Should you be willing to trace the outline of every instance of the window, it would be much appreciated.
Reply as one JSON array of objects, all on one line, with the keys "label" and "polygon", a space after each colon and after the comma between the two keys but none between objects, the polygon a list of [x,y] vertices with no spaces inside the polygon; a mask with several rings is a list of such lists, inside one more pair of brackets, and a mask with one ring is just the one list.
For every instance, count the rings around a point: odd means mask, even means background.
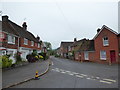
[{"label": "window", "polygon": [[15,37],[11,35],[8,35],[8,43],[13,44],[15,44]]},{"label": "window", "polygon": [[71,51],[71,46],[68,46],[68,51]]},{"label": "window", "polygon": [[38,42],[38,48],[40,48],[40,44]]},{"label": "window", "polygon": [[4,38],[4,34],[2,33],[0,33],[0,38]]},{"label": "window", "polygon": [[24,45],[28,45],[28,41],[25,37],[24,40]]},{"label": "window", "polygon": [[85,60],[89,60],[89,56],[88,52],[84,52],[84,56]]},{"label": "window", "polygon": [[31,41],[31,46],[34,46],[34,41]]},{"label": "window", "polygon": [[106,51],[100,51],[100,59],[105,60],[106,60]]},{"label": "window", "polygon": [[103,40],[103,46],[108,46],[109,44],[108,37],[104,37]]}]

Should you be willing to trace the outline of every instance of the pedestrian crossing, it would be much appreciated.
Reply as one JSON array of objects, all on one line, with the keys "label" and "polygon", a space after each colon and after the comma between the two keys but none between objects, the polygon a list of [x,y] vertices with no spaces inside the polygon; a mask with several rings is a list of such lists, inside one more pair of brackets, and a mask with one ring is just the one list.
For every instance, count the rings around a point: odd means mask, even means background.
[{"label": "pedestrian crossing", "polygon": [[82,73],[74,72],[66,70],[64,70],[59,68],[55,68],[51,70],[57,72],[64,74],[66,74],[77,77],[78,78],[90,80],[95,80],[101,82],[101,83],[112,84],[118,82],[115,80],[109,79],[97,77],[88,75]]}]

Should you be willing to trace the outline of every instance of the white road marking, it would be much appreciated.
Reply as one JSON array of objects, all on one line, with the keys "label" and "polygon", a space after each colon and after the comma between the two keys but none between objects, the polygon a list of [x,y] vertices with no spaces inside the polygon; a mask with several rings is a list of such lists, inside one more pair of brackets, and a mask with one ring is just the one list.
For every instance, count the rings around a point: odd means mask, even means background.
[{"label": "white road marking", "polygon": [[100,77],[96,77],[96,79],[100,79]]},{"label": "white road marking", "polygon": [[104,80],[114,82],[116,82],[116,80],[108,79],[102,79]]},{"label": "white road marking", "polygon": [[69,75],[73,75],[75,74],[69,73]]},{"label": "white road marking", "polygon": [[67,73],[65,72],[60,72],[63,73]]},{"label": "white road marking", "polygon": [[64,71],[67,72],[71,72],[69,71]]},{"label": "white road marking", "polygon": [[99,82],[110,84],[112,84],[112,83],[117,81],[115,80],[109,79],[105,79],[105,78],[100,80],[100,77],[89,76],[89,78],[87,75],[78,73],[65,70],[57,68],[51,70],[62,73],[66,73],[66,74],[74,76],[72,75],[76,75],[75,76],[80,78],[84,78],[84,76],[86,76],[85,79],[92,80],[99,80]]},{"label": "white road marking", "polygon": [[80,73],[72,72],[74,74],[78,74]]},{"label": "white road marking", "polygon": [[77,75],[75,76],[78,77],[83,78],[83,76]]},{"label": "white road marking", "polygon": [[86,76],[88,75],[82,74],[79,75]]},{"label": "white road marking", "polygon": [[103,83],[111,84],[113,82],[109,82],[101,80],[99,81]]},{"label": "white road marking", "polygon": [[90,78],[85,78],[88,79],[92,79]]}]

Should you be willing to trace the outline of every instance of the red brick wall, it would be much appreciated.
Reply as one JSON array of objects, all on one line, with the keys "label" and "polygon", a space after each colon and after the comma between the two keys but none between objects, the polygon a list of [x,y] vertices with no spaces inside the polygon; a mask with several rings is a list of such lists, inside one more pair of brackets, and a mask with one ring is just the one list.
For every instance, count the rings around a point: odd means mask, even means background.
[{"label": "red brick wall", "polygon": [[41,46],[39,49],[38,47],[38,43],[34,42],[34,46],[31,46],[31,42],[32,41],[28,40],[28,45],[24,45],[24,38],[20,38],[20,47],[33,48],[31,49],[41,50]]},{"label": "red brick wall", "polygon": [[119,57],[118,61],[120,64],[120,35],[118,38],[119,45],[118,43],[119,49]]},{"label": "red brick wall", "polygon": [[[97,36],[99,37],[95,38],[95,62],[104,63],[108,63],[110,60],[110,50],[115,50],[116,54],[116,62],[118,62],[118,43],[117,36],[115,34],[104,28],[104,30],[102,30],[102,32]],[[106,51],[107,59],[108,60],[100,60],[100,52],[101,50],[105,50]],[[103,37],[106,36],[107,36],[109,40],[109,46],[103,46]]]},{"label": "red brick wall", "polygon": [[1,43],[2,41],[2,47],[13,49],[18,49],[18,37],[15,37],[15,44],[9,44],[7,39],[6,34],[5,35],[4,33],[5,37],[6,38],[2,39]]}]

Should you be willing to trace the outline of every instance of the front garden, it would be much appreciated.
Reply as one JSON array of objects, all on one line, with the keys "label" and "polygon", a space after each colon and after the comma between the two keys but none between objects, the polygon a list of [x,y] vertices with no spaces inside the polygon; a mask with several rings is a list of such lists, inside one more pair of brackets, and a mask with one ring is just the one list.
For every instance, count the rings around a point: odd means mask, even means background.
[{"label": "front garden", "polygon": [[11,60],[10,57],[12,55],[4,55],[0,56],[0,68],[7,68],[14,67],[27,63],[31,63],[44,60],[48,59],[50,57],[45,53],[37,53],[36,49],[35,51],[34,49],[32,53],[27,55],[26,58],[28,60],[26,60],[21,57],[21,53],[19,52],[15,53],[14,56],[14,57],[16,61],[13,65],[12,61],[13,62],[12,58]]}]

